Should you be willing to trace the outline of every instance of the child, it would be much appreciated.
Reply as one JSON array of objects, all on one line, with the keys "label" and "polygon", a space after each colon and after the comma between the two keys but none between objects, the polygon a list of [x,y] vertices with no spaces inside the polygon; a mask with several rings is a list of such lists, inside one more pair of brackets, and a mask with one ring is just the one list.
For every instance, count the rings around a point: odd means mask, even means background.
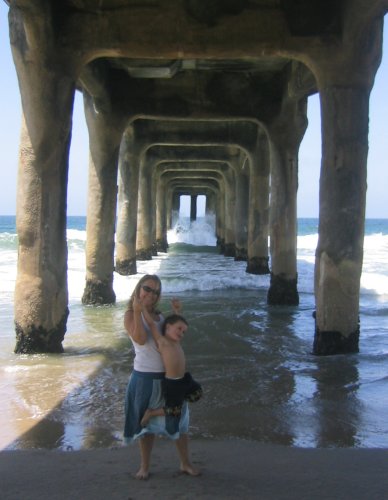
[{"label": "child", "polygon": [[179,421],[181,414],[182,406],[185,400],[191,402],[198,401],[202,395],[202,389],[199,383],[194,380],[189,372],[186,372],[186,366],[185,355],[181,345],[181,341],[188,327],[188,323],[184,317],[178,314],[172,314],[165,319],[162,328],[162,333],[160,333],[154,321],[147,311],[143,310],[143,315],[145,320],[150,328],[151,332],[162,358],[165,369],[165,378],[162,382],[162,388],[165,401],[165,408],[147,409],[141,421],[141,425],[145,426],[151,417],[155,416],[166,415],[166,429],[169,435],[173,435],[177,434],[179,430]]}]

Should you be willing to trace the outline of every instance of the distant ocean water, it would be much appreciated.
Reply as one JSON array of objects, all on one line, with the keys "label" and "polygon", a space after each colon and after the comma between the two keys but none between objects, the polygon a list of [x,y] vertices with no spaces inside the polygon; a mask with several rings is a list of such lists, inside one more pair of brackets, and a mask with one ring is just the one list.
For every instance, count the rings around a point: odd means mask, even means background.
[{"label": "distant ocean water", "polygon": [[190,326],[184,342],[190,369],[204,386],[205,398],[191,407],[193,437],[236,437],[303,447],[388,447],[387,393],[388,385],[388,219],[370,219],[366,221],[360,304],[360,354],[344,356],[316,357],[311,354],[314,331],[312,313],[314,309],[314,256],[317,243],[318,219],[298,219],[298,287],[301,304],[297,307],[268,307],[265,300],[270,277],[245,274],[245,263],[221,256],[217,251],[212,219],[200,219],[191,226],[185,218],[168,234],[169,250],[146,262],[138,262],[138,275],[125,277],[114,274],[117,305],[108,307],[82,307],[81,299],[85,282],[86,217],[69,217],[67,233],[69,253],[68,270],[70,314],[64,343],[65,355],[14,355],[13,296],[16,276],[17,242],[14,216],[0,216],[0,312],[2,320],[0,334],[0,388],[2,396],[2,410],[0,418],[0,447],[74,449],[109,446],[120,444],[123,419],[123,394],[132,365],[133,353],[122,324],[126,303],[138,279],[147,272],[160,274],[163,285],[162,309],[168,311],[170,297],[177,294],[182,301]]}]

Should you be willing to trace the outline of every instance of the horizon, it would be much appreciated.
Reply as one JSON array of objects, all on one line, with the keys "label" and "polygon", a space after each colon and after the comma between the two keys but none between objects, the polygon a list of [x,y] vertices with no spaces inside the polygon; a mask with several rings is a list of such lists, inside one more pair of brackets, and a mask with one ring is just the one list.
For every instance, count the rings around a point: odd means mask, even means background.
[{"label": "horizon", "polygon": [[[20,96],[16,73],[11,54],[7,16],[8,8],[5,2],[0,2],[0,55],[2,62],[0,104],[3,111],[0,120],[0,147],[3,153],[1,162],[2,180],[0,187],[0,214],[15,215],[17,197],[16,193],[21,112]],[[388,47],[388,25],[384,23],[383,55],[381,64],[377,72],[369,103],[369,149],[367,174],[366,219],[388,219],[388,205],[386,201],[385,162],[386,153],[384,132],[386,128],[386,116],[388,116],[388,97],[386,91],[388,80],[388,55],[385,57],[385,47]],[[299,150],[297,212],[298,218],[319,218],[319,183],[321,159],[321,128],[319,95],[315,94],[308,99],[308,110],[307,115],[309,124]],[[82,95],[76,90],[74,104],[72,138],[69,159],[67,210],[68,216],[87,216],[87,197],[89,153],[88,148],[88,135],[83,108]],[[189,206],[183,208],[189,214]]]}]

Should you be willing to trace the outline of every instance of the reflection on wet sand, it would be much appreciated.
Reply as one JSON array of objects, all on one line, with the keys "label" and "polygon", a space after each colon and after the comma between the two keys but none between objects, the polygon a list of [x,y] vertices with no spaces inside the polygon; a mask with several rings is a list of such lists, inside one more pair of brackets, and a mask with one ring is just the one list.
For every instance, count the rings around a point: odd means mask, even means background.
[{"label": "reflection on wet sand", "polygon": [[6,432],[1,432],[1,447],[22,448],[62,448],[62,437],[65,432],[65,424],[58,408],[71,399],[71,393],[79,388],[86,385],[101,362],[101,358],[88,361],[87,366],[81,366],[82,361],[76,358],[70,361],[70,357],[50,356],[35,356],[27,359],[23,369],[19,368],[8,381],[13,392],[13,399],[6,399],[2,405],[2,414],[0,418],[0,422],[7,422]]},{"label": "reflection on wet sand", "polygon": [[358,380],[357,356],[339,356],[336,365],[325,363],[325,359],[319,359],[317,363],[317,370],[311,375],[316,382],[316,391],[314,395],[314,402],[318,419],[316,447],[326,447],[336,445],[347,447],[358,446],[360,443],[357,436],[360,425],[360,416],[361,406],[357,398]]}]

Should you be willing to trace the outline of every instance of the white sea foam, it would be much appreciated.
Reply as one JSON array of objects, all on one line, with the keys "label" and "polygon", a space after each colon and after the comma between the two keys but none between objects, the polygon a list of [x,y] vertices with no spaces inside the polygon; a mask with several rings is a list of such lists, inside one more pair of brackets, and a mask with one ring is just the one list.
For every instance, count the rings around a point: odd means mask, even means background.
[{"label": "white sea foam", "polygon": [[297,239],[297,243],[298,251],[299,253],[304,252],[310,252],[313,251],[314,253],[317,246],[318,240],[318,234],[310,234],[308,235],[299,235]]},{"label": "white sea foam", "polygon": [[215,217],[209,214],[206,218],[199,221],[190,222],[188,219],[180,220],[175,224],[174,228],[168,231],[168,242],[172,244],[175,243],[185,243],[198,246],[216,246],[216,238],[214,232]]},{"label": "white sea foam", "polygon": [[68,242],[72,243],[74,241],[73,240],[86,242],[86,231],[79,230],[75,229],[67,229],[67,238]]},{"label": "white sea foam", "polygon": [[[180,244],[208,247],[215,247],[216,242],[213,217],[191,223],[187,220],[179,220],[175,227],[167,233],[170,246],[170,253],[160,253],[150,261],[138,261],[137,266],[138,273],[133,276],[121,276],[114,273],[114,288],[118,301],[126,300],[142,274],[154,273],[163,275],[164,292],[177,293],[192,290],[207,291],[231,288],[244,288],[249,289],[268,287],[269,277],[252,275],[245,273],[246,263],[219,255],[214,248],[212,253],[207,253],[204,247],[201,252],[197,252],[194,247],[184,245],[175,251],[173,245]],[[364,260],[361,281],[361,295],[374,295],[384,297],[388,296],[388,235],[377,233],[365,236],[364,243]],[[79,302],[82,296],[85,284],[85,253],[86,231],[74,229],[67,229],[68,245],[68,277],[69,301]],[[17,236],[10,233],[0,233],[0,303],[8,302],[12,296],[15,286],[17,262]],[[313,293],[315,253],[318,239],[318,234],[298,235],[298,290],[302,293]]]}]

